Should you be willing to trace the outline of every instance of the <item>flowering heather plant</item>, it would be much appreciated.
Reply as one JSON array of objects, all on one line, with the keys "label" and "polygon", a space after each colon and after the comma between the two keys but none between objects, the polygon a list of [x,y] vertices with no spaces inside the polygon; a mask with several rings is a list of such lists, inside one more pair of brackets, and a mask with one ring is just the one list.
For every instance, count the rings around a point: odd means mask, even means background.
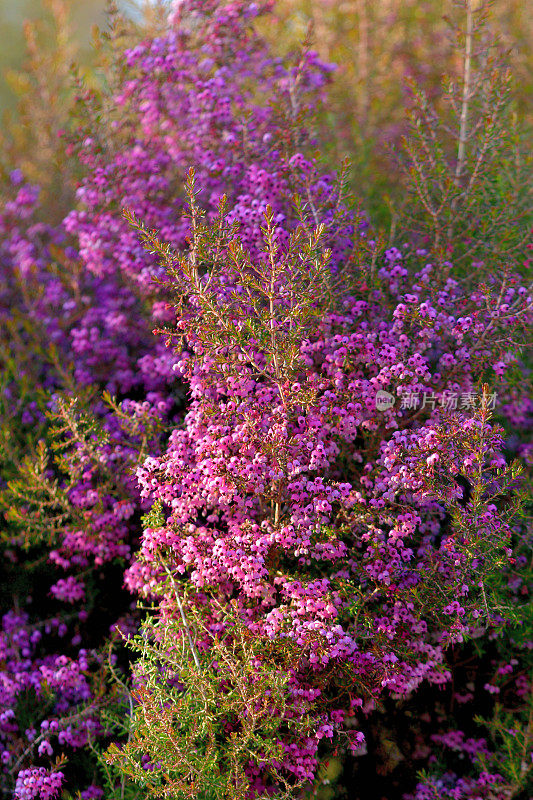
[{"label": "flowering heather plant", "polygon": [[[345,193],[346,174],[332,175],[321,165],[313,122],[330,70],[307,48],[295,59],[275,58],[253,25],[271,4],[187,0],[175,4],[166,27],[118,55],[113,90],[80,97],[84,125],[68,150],[84,171],[75,206],[59,225],[42,223],[37,191],[15,171],[0,218],[0,262],[3,476],[5,569],[16,578],[15,601],[6,598],[2,632],[3,662],[0,721],[4,794],[23,798],[80,790],[86,800],[102,792],[91,754],[118,738],[101,759],[108,797],[302,797],[335,745],[346,764],[363,757],[373,725],[382,748],[387,740],[384,709],[397,721],[409,705],[450,692],[458,707],[475,699],[453,658],[465,648],[479,648],[476,676],[488,697],[502,694],[518,716],[511,769],[493,771],[497,756],[467,743],[458,723],[434,708],[417,722],[414,738],[430,728],[435,749],[453,742],[473,759],[472,774],[433,769],[415,790],[415,766],[400,789],[421,800],[434,790],[465,798],[484,787],[515,797],[528,780],[531,724],[526,721],[529,635],[515,629],[527,594],[528,548],[520,458],[529,452],[522,437],[532,406],[514,375],[525,368],[519,345],[531,323],[532,295],[511,262],[482,283],[464,281],[436,250],[425,251],[407,225],[399,246],[382,241]],[[136,659],[121,677],[125,654],[103,658],[109,630],[121,630]],[[495,747],[511,746],[499,711],[492,721]],[[132,607],[132,595],[154,603],[153,614],[143,622]],[[432,761],[418,740],[409,763]],[[105,685],[105,669],[117,683]]]},{"label": "flowering heather plant", "polygon": [[[221,217],[210,229],[199,222],[192,179],[189,185],[194,234],[188,253],[181,258],[137,222],[149,250],[159,253],[180,294],[176,333],[166,330],[168,344],[180,341],[178,368],[191,385],[192,400],[183,426],[171,434],[166,455],[148,459],[137,472],[142,494],[161,503],[162,517],[145,530],[139,560],[129,571],[127,580],[149,598],[157,595],[158,584],[167,580],[160,561],[176,576],[181,574],[201,596],[236,598],[243,616],[254,635],[297,648],[294,658],[296,696],[316,691],[316,742],[303,741],[298,750],[286,749],[285,768],[311,780],[320,739],[341,728],[346,713],[373,706],[385,690],[397,698],[408,697],[425,680],[439,685],[451,678],[444,659],[445,648],[495,624],[484,585],[510,556],[512,508],[498,509],[498,499],[515,486],[520,469],[505,466],[501,433],[490,425],[488,386],[482,389],[480,408],[471,416],[446,410],[446,386],[471,396],[493,357],[483,347],[487,323],[478,326],[464,349],[465,328],[453,314],[453,303],[464,298],[458,284],[451,280],[436,301],[423,300],[430,264],[415,278],[416,294],[408,294],[399,251],[387,251],[387,265],[377,274],[388,290],[368,290],[361,280],[336,285],[336,299],[330,298],[336,272],[324,273],[330,253],[320,248],[321,226],[305,241],[307,220],[292,235],[275,234],[269,209],[263,227],[264,248],[253,261],[240,245],[237,231]],[[378,392],[386,390],[403,397],[426,392],[432,404],[411,414],[409,402],[383,412],[377,409]],[[298,293],[292,287],[302,263],[307,264]],[[463,486],[469,487],[471,501],[464,503]]]},{"label": "flowering heather plant", "polygon": [[[288,149],[304,112],[297,107],[308,88],[321,86],[325,70],[309,54],[292,68],[270,57],[235,6],[205,18],[192,7],[197,39],[204,40],[205,64],[189,57],[197,41],[171,31],[125,56],[131,71],[141,59],[139,82],[154,100],[172,84],[176,94],[159,107],[181,113],[192,105],[195,109],[195,124],[155,141],[153,128],[141,125],[138,117],[149,109],[134,92],[128,114],[121,112],[119,151],[102,155],[85,137],[83,159],[93,168],[77,193],[89,210],[70,214],[63,224],[53,227],[39,222],[38,189],[25,185],[20,170],[11,174],[12,189],[2,217],[2,315],[5,322],[5,440],[7,444],[4,505],[9,517],[5,536],[9,557],[17,563],[16,545],[38,548],[37,564],[54,565],[59,572],[43,591],[58,601],[93,608],[102,602],[102,580],[116,559],[127,560],[138,521],[139,498],[130,467],[143,459],[147,443],[153,451],[169,417],[175,415],[181,401],[172,369],[175,361],[151,335],[150,326],[167,318],[164,302],[155,299],[150,276],[157,267],[135,243],[126,224],[106,212],[127,203],[146,216],[149,209],[160,230],[176,230],[177,242],[183,245],[188,226],[183,224],[180,199],[168,196],[183,165],[203,152],[213,192],[222,183],[219,172],[205,146],[209,137],[220,148],[217,129],[240,142],[247,138],[249,150],[236,148],[228,166],[237,198],[249,187],[254,193],[267,191],[281,214],[287,182],[299,166],[294,164],[281,175],[276,167],[278,154],[269,143],[278,129],[280,111],[256,105],[253,95],[265,82],[264,96],[272,95],[278,82],[291,99],[292,124],[284,129],[290,138],[279,145]],[[225,74],[225,62],[240,40],[241,97],[236,80]],[[95,261],[99,246],[108,239],[111,225],[113,257],[103,269]],[[6,732],[8,750],[19,748],[20,726],[13,723]],[[173,77],[154,72],[153,59],[168,51],[167,66]],[[128,272],[117,268],[117,262],[126,266],[135,251],[146,261]],[[82,637],[74,630],[69,651],[74,660]],[[249,113],[264,120],[252,134],[246,119]],[[38,753],[30,741],[21,747],[26,761]],[[25,668],[30,684],[39,666],[29,659]],[[131,164],[139,165],[145,149],[148,155],[132,182]],[[121,110],[126,99],[116,96],[105,101]],[[22,454],[14,447],[11,435],[18,428]],[[73,616],[85,623],[88,612],[84,608]],[[17,758],[5,770],[16,776]],[[18,688],[5,702],[14,703],[19,693]],[[230,93],[227,102],[218,102],[224,90]],[[18,459],[22,463],[19,474],[12,468]],[[22,591],[31,589],[31,572]],[[153,115],[151,125],[166,126]],[[303,174],[300,182],[305,192],[308,178]],[[40,620],[26,621],[30,631]],[[105,186],[114,186],[114,201]],[[63,638],[69,628],[60,623]],[[244,213],[254,208],[253,197]],[[250,20],[261,9],[250,10]],[[222,147],[228,153],[229,140]]]}]

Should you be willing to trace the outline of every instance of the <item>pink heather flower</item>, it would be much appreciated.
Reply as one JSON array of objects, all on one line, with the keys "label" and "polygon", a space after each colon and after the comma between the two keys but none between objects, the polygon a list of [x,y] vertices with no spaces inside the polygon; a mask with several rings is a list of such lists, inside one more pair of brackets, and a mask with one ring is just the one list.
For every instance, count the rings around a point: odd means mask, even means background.
[{"label": "pink heather flower", "polygon": [[62,772],[49,772],[43,767],[33,767],[19,772],[17,776],[14,795],[17,800],[52,800],[57,797],[62,787],[64,776]]},{"label": "pink heather flower", "polygon": [[55,598],[72,604],[85,598],[85,588],[84,584],[73,576],[69,576],[68,578],[59,580],[51,587],[50,592]]}]

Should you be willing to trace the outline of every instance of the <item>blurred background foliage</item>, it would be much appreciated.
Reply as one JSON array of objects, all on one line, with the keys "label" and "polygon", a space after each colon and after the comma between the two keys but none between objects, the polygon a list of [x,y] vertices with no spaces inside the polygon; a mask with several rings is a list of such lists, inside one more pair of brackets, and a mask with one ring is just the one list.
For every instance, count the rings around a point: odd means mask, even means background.
[{"label": "blurred background foliage", "polygon": [[84,104],[88,90],[106,91],[113,79],[113,51],[123,49],[128,35],[160,24],[168,10],[169,0],[39,0],[0,0],[0,114],[0,178],[15,168],[20,169],[28,180],[39,185],[43,191],[42,199],[49,221],[60,220],[72,204],[72,194],[76,181],[76,161],[68,157],[69,152],[67,131],[72,120],[84,115],[88,110]]},{"label": "blurred background foliage", "polygon": [[[94,26],[105,26],[106,18],[106,10],[111,4],[106,0],[70,0],[66,3],[55,0],[0,0],[0,40],[2,44],[0,51],[0,107],[4,110],[16,107],[16,95],[13,91],[13,82],[14,74],[23,68],[27,57],[25,33],[31,23],[40,34],[42,41],[50,43],[50,39],[53,35],[51,25],[56,15],[67,11],[71,41],[81,62],[89,65],[93,57],[91,43]],[[118,0],[117,5],[119,9],[134,18],[139,18],[143,12],[143,7],[154,10],[158,3],[129,0]]]},{"label": "blurred background foliage", "polygon": [[[322,108],[319,145],[328,163],[337,167],[346,155],[351,160],[351,187],[377,225],[387,229],[404,196],[398,158],[407,125],[406,108],[410,103],[409,79],[424,89],[438,110],[443,74],[459,79],[463,62],[449,38],[446,17],[455,14],[455,0],[296,0],[277,0],[275,16],[269,16],[262,30],[280,54],[299,45],[312,25],[312,45],[324,60],[337,64],[327,108]],[[109,11],[114,7],[134,27],[158,24],[171,0],[0,0],[0,117],[0,168],[4,173],[15,165],[52,195],[59,215],[66,206],[73,183],[64,154],[65,144],[56,132],[68,123],[79,88],[75,86],[72,63],[90,88],[107,82],[109,59],[95,30],[109,27]],[[533,118],[533,30],[528,17],[528,4],[520,0],[494,0],[490,5],[491,26],[507,53],[515,84],[516,111],[524,138]]]},{"label": "blurred background foliage", "polygon": [[[462,54],[456,49],[450,35],[450,23],[461,11],[461,6],[452,0],[284,0],[277,3],[277,29],[267,31],[280,52],[302,39],[311,22],[313,33],[313,44],[322,58],[337,65],[330,96],[330,106],[324,110],[321,142],[329,148],[329,157],[337,164],[347,154],[352,164],[352,189],[364,202],[376,223],[390,223],[387,199],[397,202],[403,178],[397,162],[402,140],[407,131],[406,107],[411,101],[408,82],[413,81],[427,93],[429,100],[438,106],[444,75],[459,81],[462,69]],[[502,50],[508,50],[507,58],[515,83],[517,113],[525,127],[531,127],[533,87],[533,27],[530,23],[528,5],[521,0],[494,0],[486,4],[492,31],[499,39]]]},{"label": "blurred background foliage", "polygon": [[[16,73],[23,69],[27,57],[25,33],[29,33],[30,20],[33,24],[34,28],[42,34],[52,21],[53,9],[59,9],[60,3],[44,3],[39,0],[1,0],[0,5],[0,37],[2,44],[0,51],[0,104],[3,109],[13,109],[16,104]],[[92,25],[105,23],[105,0],[72,0],[69,28],[72,32],[72,44],[76,46],[79,54],[84,61],[90,60],[91,54],[90,42]]]}]

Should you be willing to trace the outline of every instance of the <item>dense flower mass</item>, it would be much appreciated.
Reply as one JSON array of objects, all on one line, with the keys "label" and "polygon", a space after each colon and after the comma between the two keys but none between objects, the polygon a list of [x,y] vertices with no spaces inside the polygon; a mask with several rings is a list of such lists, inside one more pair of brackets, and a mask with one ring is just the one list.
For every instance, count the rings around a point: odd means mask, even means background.
[{"label": "dense flower mass", "polygon": [[22,800],[33,800],[33,798],[41,798],[44,800],[48,800],[57,796],[61,788],[64,775],[60,772],[51,773],[42,768],[23,770],[18,775],[15,787],[15,798]]},{"label": "dense flower mass", "polygon": [[[237,275],[210,276],[210,294],[202,292],[202,279],[191,291],[191,315],[180,313],[177,326],[189,336],[189,347],[182,351],[176,369],[190,382],[192,399],[182,427],[172,431],[165,455],[148,458],[137,470],[142,496],[158,501],[163,512],[162,524],[145,529],[138,562],[127,573],[128,584],[150,597],[164,578],[160,565],[161,557],[198,592],[235,597],[253,634],[297,646],[294,694],[327,698],[329,685],[315,676],[350,671],[350,711],[369,703],[369,685],[373,704],[384,690],[406,698],[424,681],[439,684],[450,679],[443,651],[478,625],[480,590],[491,559],[510,557],[511,531],[504,514],[490,501],[507,488],[501,434],[488,423],[489,394],[475,395],[483,364],[494,358],[483,341],[487,320],[470,331],[458,319],[465,302],[456,282],[449,280],[435,299],[427,290],[432,268],[429,264],[406,285],[407,274],[400,251],[389,250],[379,274],[382,289],[345,295],[337,311],[325,314],[316,330],[302,341],[292,377],[281,381],[288,355],[281,344],[286,341],[291,267],[279,250],[275,285],[260,256],[254,270],[266,284],[253,281],[259,295],[273,285],[269,324],[278,356],[270,358],[257,340],[240,337],[243,319],[253,318],[258,306],[251,294],[240,292]],[[217,367],[201,329],[208,308],[226,306],[224,324],[232,323],[239,352],[238,364]],[[314,744],[306,743],[298,754],[287,749],[287,767],[310,779],[319,740],[343,725],[345,710],[340,707],[321,720]],[[397,396],[397,405],[380,411],[377,397],[384,391]],[[426,594],[437,580],[442,588],[440,601],[427,607]],[[463,483],[475,489],[478,501],[462,507]],[[464,409],[450,409],[450,395],[465,398]],[[355,586],[360,597],[356,616],[350,608]],[[451,510],[457,515],[453,529],[444,523]],[[422,408],[412,409],[411,398],[424,397]],[[353,623],[365,618],[366,637]],[[470,298],[473,315],[482,297]],[[244,308],[227,299],[236,295]]]},{"label": "dense flower mass", "polygon": [[[2,416],[17,433],[2,465],[5,559],[13,576],[34,551],[33,572],[18,579],[14,607],[3,615],[0,636],[0,740],[4,790],[23,800],[57,797],[64,786],[87,798],[103,796],[98,777],[83,766],[81,784],[75,767],[99,739],[119,738],[105,765],[118,765],[123,775],[105,789],[111,798],[128,776],[158,797],[192,797],[196,780],[215,781],[219,797],[290,796],[317,777],[332,740],[356,759],[367,751],[369,723],[390,702],[400,711],[420,691],[450,686],[459,707],[473,699],[475,687],[460,695],[450,654],[472,639],[486,645],[493,661],[485,677],[485,693],[511,695],[517,707],[529,693],[526,662],[531,642],[515,633],[511,623],[527,591],[527,539],[521,517],[521,468],[511,457],[530,463],[531,445],[524,439],[533,405],[515,375],[526,368],[518,343],[532,323],[533,296],[517,268],[470,286],[409,232],[384,245],[344,191],[344,178],[329,171],[317,154],[312,122],[332,69],[309,50],[292,59],[275,57],[253,24],[272,4],[186,0],[175,3],[165,30],[122,53],[119,83],[102,103],[91,130],[72,138],[70,154],[82,171],[74,207],[59,226],[47,225],[38,190],[14,170],[0,217],[0,324],[7,334],[2,341]],[[437,717],[431,743],[469,756],[474,772],[437,774],[412,789],[411,798],[513,797],[491,749]],[[120,632],[137,653],[130,684],[105,641]],[[157,622],[140,629],[134,599],[154,601]],[[531,724],[515,738],[526,760],[531,749]],[[509,638],[517,654],[499,661],[494,654]],[[214,758],[224,741],[232,758]],[[416,741],[417,759],[431,754]],[[121,691],[103,689],[111,676]],[[180,704],[183,722],[168,710]],[[122,729],[110,722],[117,707]],[[234,747],[241,734],[249,749]]]}]

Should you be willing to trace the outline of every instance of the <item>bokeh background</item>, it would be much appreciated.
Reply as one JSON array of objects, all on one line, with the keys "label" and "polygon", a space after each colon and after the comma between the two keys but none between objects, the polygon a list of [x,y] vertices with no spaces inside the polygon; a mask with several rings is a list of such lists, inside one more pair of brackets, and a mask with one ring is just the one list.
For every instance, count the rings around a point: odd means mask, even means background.
[{"label": "bokeh background", "polygon": [[[95,26],[106,27],[106,10],[111,4],[106,0],[71,0],[67,3],[42,0],[0,0],[0,106],[3,110],[14,107],[16,98],[12,90],[13,72],[23,69],[27,54],[25,45],[24,28],[30,21],[34,23],[44,39],[51,38],[51,31],[45,32],[52,22],[54,13],[62,7],[68,9],[69,25],[72,34],[72,43],[76,45],[81,63],[90,64],[92,53],[91,43]],[[128,0],[119,0],[116,4],[121,11],[133,18],[140,19],[144,9],[153,10],[159,3]],[[159,6],[169,5],[169,0],[161,0]]]},{"label": "bokeh background", "polygon": [[[300,45],[312,22],[312,45],[324,60],[337,64],[327,108],[322,110],[319,146],[331,166],[337,167],[346,155],[351,161],[351,186],[377,224],[387,228],[391,219],[389,209],[401,200],[401,179],[396,160],[406,128],[406,108],[409,104],[408,79],[416,81],[438,105],[443,75],[460,76],[461,59],[450,43],[446,18],[456,12],[453,0],[310,0],[277,0],[275,14],[263,30],[280,54]],[[106,63],[102,62],[98,31],[103,32],[109,27],[110,11],[117,9],[134,28],[160,24],[172,0],[0,0],[0,167],[16,163],[32,181],[54,184],[54,194],[61,193],[55,132],[67,123],[72,99],[72,63],[89,86],[106,81]],[[490,5],[491,26],[507,56],[514,77],[517,113],[524,131],[531,130],[533,87],[533,27],[530,23],[528,3],[518,0],[494,0]],[[40,86],[37,75],[48,76]]]}]

